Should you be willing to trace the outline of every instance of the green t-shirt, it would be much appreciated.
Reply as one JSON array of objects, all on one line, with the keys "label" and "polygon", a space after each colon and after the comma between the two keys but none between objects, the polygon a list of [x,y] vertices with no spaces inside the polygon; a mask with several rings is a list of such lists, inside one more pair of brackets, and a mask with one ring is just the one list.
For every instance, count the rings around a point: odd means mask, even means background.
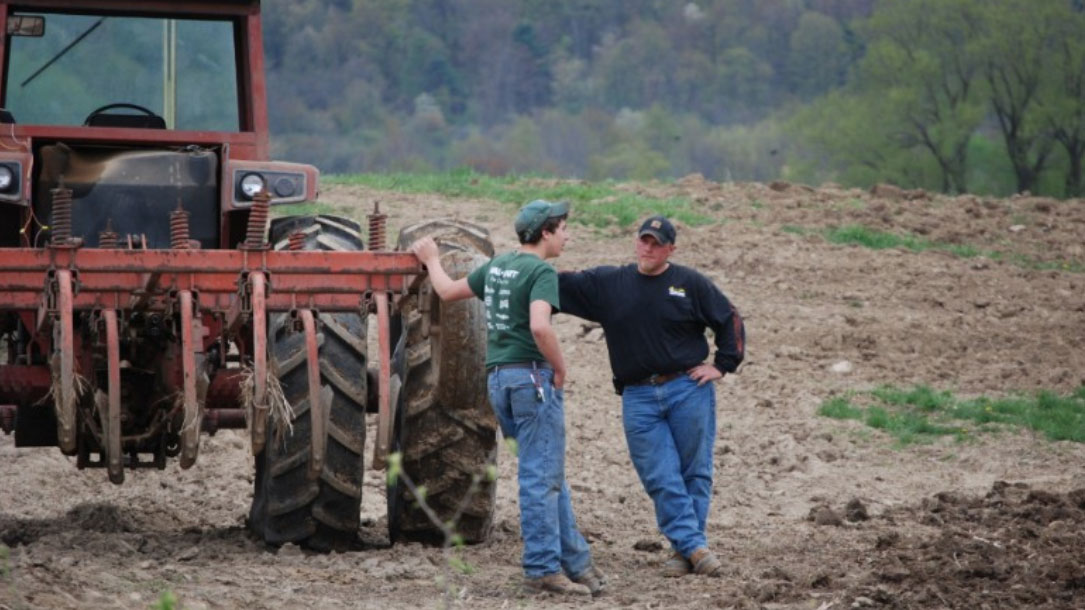
[{"label": "green t-shirt", "polygon": [[486,367],[532,361],[545,361],[535,342],[530,329],[530,303],[537,300],[547,301],[554,308],[559,308],[559,298],[557,274],[553,267],[535,255],[515,251],[497,256],[468,275],[468,283],[474,294],[484,301],[487,321],[487,348]]}]

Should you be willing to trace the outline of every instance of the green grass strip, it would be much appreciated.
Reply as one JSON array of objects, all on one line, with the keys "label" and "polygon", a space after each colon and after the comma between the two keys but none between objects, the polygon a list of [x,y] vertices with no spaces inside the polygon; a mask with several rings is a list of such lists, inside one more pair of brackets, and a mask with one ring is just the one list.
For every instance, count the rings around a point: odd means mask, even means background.
[{"label": "green grass strip", "polygon": [[995,260],[1008,260],[1019,266],[1039,270],[1059,270],[1077,273],[1085,272],[1085,265],[1076,261],[1039,261],[1023,255],[1015,254],[1009,255],[996,251],[985,251],[966,244],[954,244],[932,241],[912,235],[899,235],[869,228],[859,225],[848,225],[829,228],[823,231],[824,238],[831,243],[843,245],[857,245],[872,249],[902,248],[915,252],[930,250],[947,252],[962,258],[970,258],[982,256]]},{"label": "green grass strip", "polygon": [[625,227],[646,216],[653,214],[662,214],[692,226],[710,224],[715,220],[694,210],[691,200],[685,197],[658,198],[617,189],[614,181],[595,182],[560,180],[544,176],[521,175],[494,177],[467,170],[455,170],[450,172],[427,174],[399,173],[334,175],[323,177],[324,181],[331,184],[361,185],[376,189],[410,193],[432,193],[454,198],[488,199],[518,207],[534,199],[569,201],[572,205],[571,221],[599,228],[611,226]]},{"label": "green grass strip", "polygon": [[352,212],[340,207],[329,204],[319,201],[281,205],[274,206],[270,208],[273,216],[277,217],[301,215],[319,215],[323,214],[332,215],[351,216]]},{"label": "green grass strip", "polygon": [[830,418],[860,421],[870,427],[888,433],[901,446],[917,443],[928,443],[941,436],[953,436],[960,440],[971,438],[974,433],[1008,427],[1027,428],[1041,433],[1052,441],[1064,440],[1085,443],[1085,386],[1065,395],[1047,391],[996,398],[985,397],[960,399],[947,391],[938,391],[923,385],[903,389],[887,385],[867,392],[855,393],[826,400],[818,409],[818,414]]}]

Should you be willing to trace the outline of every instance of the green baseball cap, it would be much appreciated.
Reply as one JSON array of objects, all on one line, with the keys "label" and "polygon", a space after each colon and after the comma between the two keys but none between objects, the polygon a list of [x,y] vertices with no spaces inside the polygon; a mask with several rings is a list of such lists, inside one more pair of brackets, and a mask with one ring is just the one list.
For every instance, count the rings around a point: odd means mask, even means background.
[{"label": "green baseball cap", "polygon": [[515,231],[520,236],[532,237],[538,232],[548,219],[568,215],[570,205],[566,202],[552,202],[540,199],[532,201],[521,208],[514,222]]}]

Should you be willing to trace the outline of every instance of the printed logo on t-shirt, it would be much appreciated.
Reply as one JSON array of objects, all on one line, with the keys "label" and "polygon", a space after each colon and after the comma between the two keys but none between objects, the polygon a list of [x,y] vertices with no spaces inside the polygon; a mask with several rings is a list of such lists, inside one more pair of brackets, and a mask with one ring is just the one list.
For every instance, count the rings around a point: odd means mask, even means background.
[{"label": "printed logo on t-shirt", "polygon": [[686,297],[686,292],[684,288],[680,287],[670,286],[669,289],[669,295],[684,298]]},{"label": "printed logo on t-shirt", "polygon": [[489,270],[489,274],[496,277],[508,279],[515,278],[519,275],[520,271],[513,269],[502,269],[495,267],[491,267]]},{"label": "printed logo on t-shirt", "polygon": [[514,269],[502,269],[492,265],[488,272],[489,278],[484,287],[484,300],[486,307],[487,330],[492,331],[505,331],[511,329],[509,312],[511,291],[509,287],[513,279],[518,277],[521,271]]}]

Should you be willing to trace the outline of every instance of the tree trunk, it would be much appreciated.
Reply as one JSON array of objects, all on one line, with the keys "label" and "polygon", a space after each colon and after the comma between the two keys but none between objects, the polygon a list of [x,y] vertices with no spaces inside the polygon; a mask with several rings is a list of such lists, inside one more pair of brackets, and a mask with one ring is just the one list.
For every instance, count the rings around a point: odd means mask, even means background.
[{"label": "tree trunk", "polygon": [[1069,158],[1069,165],[1065,181],[1065,196],[1069,198],[1073,198],[1085,196],[1082,183],[1082,170],[1083,156],[1085,156],[1085,142],[1073,147],[1068,146],[1067,150]]},{"label": "tree trunk", "polygon": [[[1017,193],[1032,192],[1040,174],[1045,168],[1052,144],[1051,140],[1037,142],[1035,138],[1020,138],[1011,133],[1006,133],[1005,136],[1010,160],[1013,166],[1017,182]],[[1029,149],[1033,147],[1034,142],[1037,148],[1035,160],[1029,161]]]}]

